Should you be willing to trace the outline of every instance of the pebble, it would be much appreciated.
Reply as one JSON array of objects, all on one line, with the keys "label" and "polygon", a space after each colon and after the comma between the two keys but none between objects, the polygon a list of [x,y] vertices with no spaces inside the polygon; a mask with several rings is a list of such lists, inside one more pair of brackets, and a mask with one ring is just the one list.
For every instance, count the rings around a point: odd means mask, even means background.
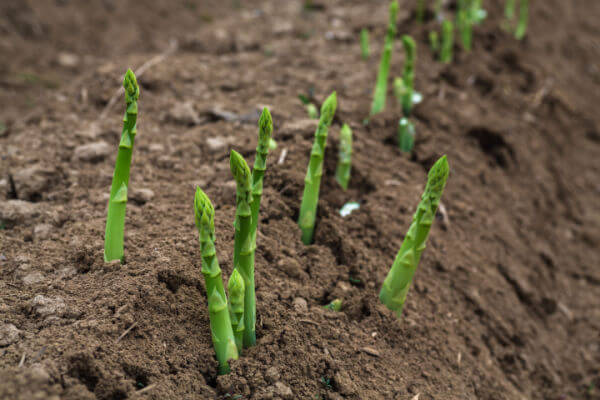
[{"label": "pebble", "polygon": [[40,212],[40,208],[39,204],[29,202],[22,200],[9,200],[0,202],[0,219],[7,222],[19,223],[32,218],[38,216]]},{"label": "pebble", "polygon": [[370,355],[377,357],[381,356],[380,355],[379,351],[373,348],[367,346],[360,349],[362,351]]},{"label": "pebble", "polygon": [[46,239],[49,238],[54,228],[52,225],[48,224],[39,224],[34,227],[34,235],[35,239],[40,240]]},{"label": "pebble", "polygon": [[57,173],[56,169],[37,164],[18,171],[12,174],[12,178],[16,194],[19,199],[31,201],[38,198],[47,191],[47,190],[57,178]]},{"label": "pebble", "polygon": [[98,142],[90,143],[76,147],[74,151],[73,158],[74,161],[97,162],[104,160],[112,151],[117,149],[113,149],[104,141],[100,141]]},{"label": "pebble", "polygon": [[290,257],[280,260],[277,265],[281,271],[285,272],[289,276],[293,278],[298,278],[302,276],[302,269],[299,262],[295,259]]},{"label": "pebble", "polygon": [[20,332],[15,325],[11,324],[0,324],[0,347],[4,347],[14,343],[18,341]]},{"label": "pebble", "polygon": [[235,198],[236,194],[236,182],[233,180],[224,183],[221,187],[222,196],[226,199]]},{"label": "pebble", "polygon": [[57,57],[57,61],[60,66],[68,68],[73,68],[78,66],[80,61],[80,59],[78,55],[70,53],[64,52],[60,52]]},{"label": "pebble", "polygon": [[57,276],[59,279],[63,279],[71,277],[77,274],[77,270],[73,267],[64,267],[57,272]]},{"label": "pebble", "polygon": [[314,119],[306,118],[284,123],[278,135],[283,137],[288,136],[293,136],[305,134],[314,133],[314,132],[318,125],[318,120]]},{"label": "pebble", "polygon": [[218,136],[214,137],[210,137],[206,139],[206,143],[209,150],[214,152],[218,152],[223,150],[227,148],[229,141],[228,139],[221,136]]},{"label": "pebble", "polygon": [[198,113],[191,102],[178,102],[167,112],[167,119],[180,124],[189,125],[195,125],[200,124],[201,120]]},{"label": "pebble", "polygon": [[357,389],[355,384],[352,379],[347,372],[342,370],[336,373],[334,378],[336,383],[339,390],[342,395],[349,396],[355,394]]},{"label": "pebble", "polygon": [[277,368],[275,367],[271,367],[266,370],[265,375],[265,379],[268,383],[272,383],[277,382],[280,378],[280,374]]},{"label": "pebble", "polygon": [[134,187],[130,190],[128,198],[138,204],[142,205],[150,201],[154,198],[154,193],[151,189],[143,188],[136,188]]},{"label": "pebble", "polygon": [[23,283],[27,285],[31,285],[44,281],[44,276],[41,272],[37,271],[39,272],[35,272],[28,274],[22,278]]},{"label": "pebble", "polygon": [[50,375],[43,366],[38,363],[32,365],[29,371],[29,375],[32,381],[40,383],[46,383],[51,380],[50,379]]},{"label": "pebble", "polygon": [[153,143],[148,146],[149,151],[159,153],[164,153],[165,151],[165,146],[159,143]]},{"label": "pebble", "polygon": [[55,315],[60,316],[66,314],[67,307],[64,301],[61,297],[48,297],[41,295],[37,295],[32,301],[33,311],[38,315],[42,317],[47,317]]},{"label": "pebble", "polygon": [[307,302],[304,298],[298,297],[293,300],[293,304],[294,308],[297,312],[304,313],[308,311],[308,306]]},{"label": "pebble", "polygon": [[282,382],[276,382],[275,385],[275,390],[276,394],[286,400],[290,400],[293,399],[293,393],[289,386],[288,386]]}]

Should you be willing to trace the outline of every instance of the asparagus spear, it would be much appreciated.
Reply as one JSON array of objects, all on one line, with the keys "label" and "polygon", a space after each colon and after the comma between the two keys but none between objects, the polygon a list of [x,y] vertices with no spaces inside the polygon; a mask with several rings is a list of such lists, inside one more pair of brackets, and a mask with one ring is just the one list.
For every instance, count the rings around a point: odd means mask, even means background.
[{"label": "asparagus spear", "polygon": [[208,301],[210,322],[213,344],[219,364],[219,374],[225,374],[229,372],[228,360],[238,358],[238,353],[234,337],[227,305],[227,301],[215,248],[214,208],[208,197],[201,189],[197,188],[194,200],[195,223],[198,231],[202,258],[202,267],[201,271],[204,276]]},{"label": "asparagus spear", "polygon": [[263,188],[263,180],[266,169],[266,164],[273,127],[272,117],[268,109],[264,108],[259,120],[259,133],[255,160],[252,172],[252,195],[253,199],[251,204],[252,218],[251,228],[253,243],[256,244],[256,238],[258,219]]},{"label": "asparagus spear", "polygon": [[245,327],[244,326],[244,295],[245,287],[243,279],[238,270],[234,269],[228,283],[229,300],[229,313],[231,322],[236,345],[239,353],[241,353],[243,346],[243,339]]},{"label": "asparagus spear", "polygon": [[517,27],[515,33],[515,38],[519,40],[523,39],[525,35],[527,30],[529,11],[529,0],[520,0],[519,19]]},{"label": "asparagus spear", "polygon": [[368,29],[364,28],[361,30],[360,37],[361,55],[364,60],[368,59],[370,55],[369,38],[369,34]]},{"label": "asparagus spear", "polygon": [[108,206],[105,235],[104,261],[124,260],[124,229],[130,169],[134,140],[137,132],[136,125],[138,110],[137,101],[140,93],[136,78],[132,70],[128,69],[125,75],[123,83],[125,91],[126,110],[123,120],[123,128],[116,161]]},{"label": "asparagus spear", "polygon": [[337,106],[337,96],[335,90],[324,102],[321,108],[321,114],[318,126],[315,133],[315,138],[311,152],[310,159],[305,179],[305,185],[301,205],[298,222],[302,232],[302,242],[309,245],[312,241],[318,201],[321,177],[323,172],[323,161],[328,131],[328,129],[332,122]]},{"label": "asparagus spear", "polygon": [[231,149],[230,158],[230,168],[236,182],[236,201],[237,207],[236,211],[234,245],[234,256],[233,260],[234,266],[243,277],[245,287],[244,304],[244,347],[251,347],[256,343],[255,332],[256,308],[255,303],[254,258],[255,245],[252,233],[252,210],[251,205],[253,201],[252,188],[252,175],[246,162],[240,154]]},{"label": "asparagus spear", "polygon": [[423,23],[425,11],[425,0],[417,0],[417,7],[416,14],[417,20],[419,24]]},{"label": "asparagus spear", "polygon": [[411,152],[414,146],[415,134],[416,134],[414,125],[408,118],[404,117],[399,121],[398,132],[398,141],[400,149],[404,152]]},{"label": "asparagus spear", "polygon": [[429,34],[429,40],[431,49],[434,54],[438,52],[440,47],[439,40],[438,32],[434,31],[430,31]]},{"label": "asparagus spear", "polygon": [[427,184],[420,203],[413,217],[413,221],[380,291],[380,299],[390,310],[395,311],[398,317],[400,317],[412,279],[417,267],[426,242],[429,231],[434,221],[436,211],[442,195],[449,172],[449,167],[445,156],[442,156],[429,171]]},{"label": "asparagus spear", "polygon": [[474,22],[472,18],[472,0],[458,0],[457,23],[460,34],[461,42],[464,48],[467,52],[471,51],[472,47],[472,36],[473,26]]},{"label": "asparagus spear", "polygon": [[345,191],[347,189],[351,171],[352,142],[352,132],[350,128],[347,124],[344,124],[341,129],[340,134],[340,141],[338,158],[338,162],[336,170],[336,180]]},{"label": "asparagus spear", "polygon": [[403,82],[405,86],[405,90],[402,97],[402,105],[404,116],[409,117],[412,112],[414,84],[414,70],[416,55],[416,45],[411,36],[403,35],[402,40],[406,56],[404,64],[403,77]]},{"label": "asparagus spear", "polygon": [[442,24],[442,46],[440,56],[440,61],[447,64],[452,61],[452,54],[454,42],[453,24],[451,20],[445,20]]},{"label": "asparagus spear", "polygon": [[398,9],[398,4],[396,0],[393,0],[389,6],[389,23],[382,53],[379,70],[370,115],[372,116],[384,110],[386,101],[387,89],[387,84],[394,41],[394,38],[396,34],[396,24]]}]

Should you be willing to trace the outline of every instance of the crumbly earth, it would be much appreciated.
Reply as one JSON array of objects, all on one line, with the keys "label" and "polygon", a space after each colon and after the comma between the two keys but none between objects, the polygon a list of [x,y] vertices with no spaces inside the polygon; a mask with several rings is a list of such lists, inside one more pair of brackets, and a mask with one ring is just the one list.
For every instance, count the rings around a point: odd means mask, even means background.
[{"label": "crumbly earth", "polygon": [[[305,10],[302,1],[253,0],[247,1],[78,1],[33,2],[10,0],[0,4],[0,278],[0,399],[399,399],[567,400],[600,398],[600,173],[600,46],[600,1],[532,0],[529,35],[520,43],[502,28],[502,1],[485,1],[489,16],[475,31],[473,52],[465,53],[457,46],[453,64],[446,66],[434,61],[427,44],[427,33],[438,26],[429,14],[423,27],[414,22],[414,2],[400,0],[399,33],[413,34],[418,44],[416,87],[425,97],[413,112],[418,134],[413,155],[402,155],[395,141],[400,108],[390,94],[385,112],[362,125],[369,108],[387,19],[387,1],[316,0]],[[217,251],[225,278],[231,274],[235,188],[228,166],[229,148],[235,148],[252,163],[256,144],[258,108],[267,105],[272,111],[278,148],[269,155],[259,228],[256,273],[258,343],[233,364],[230,376],[218,376],[211,340],[197,234],[193,220],[192,203],[195,185],[201,185],[216,206]],[[407,230],[424,185],[427,170],[441,154],[447,154],[452,173],[401,320],[378,302],[378,291]],[[126,265],[104,264],[102,256],[106,207],[124,108],[121,94],[111,101],[128,66],[142,68],[139,123],[132,168],[125,241]],[[339,109],[329,136],[314,245],[303,246],[296,221],[315,123],[309,120],[297,94],[313,93],[318,104],[333,90],[338,91]],[[334,180],[339,128],[346,121],[354,131],[353,170],[349,190],[344,192]],[[365,27],[370,30],[372,58],[361,61],[357,33]],[[398,40],[392,59],[392,77],[402,72],[403,53]],[[360,202],[360,209],[342,219],[338,209],[348,201]],[[321,308],[336,297],[344,300],[341,313]]]}]

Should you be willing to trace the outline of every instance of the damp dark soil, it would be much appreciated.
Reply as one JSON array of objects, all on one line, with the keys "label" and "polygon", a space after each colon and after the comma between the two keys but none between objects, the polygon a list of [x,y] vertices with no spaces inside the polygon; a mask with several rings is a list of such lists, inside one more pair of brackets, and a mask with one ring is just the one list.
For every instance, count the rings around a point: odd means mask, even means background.
[{"label": "damp dark soil", "polygon": [[[415,23],[413,2],[400,0],[399,34],[413,34],[419,46],[415,85],[425,98],[413,112],[418,134],[413,155],[402,155],[395,141],[400,108],[390,94],[386,111],[365,126],[387,19],[387,1],[315,0],[307,9],[301,1],[51,1],[43,2],[8,0],[0,4],[0,399],[399,399],[567,400],[600,398],[600,70],[600,1],[532,1],[529,35],[519,43],[503,27],[501,1],[485,1],[489,17],[475,31],[473,52],[466,53],[457,46],[452,65],[436,63],[428,48],[427,33],[438,25],[431,17],[421,26]],[[257,344],[233,363],[231,375],[218,377],[211,341],[192,202],[195,185],[202,186],[216,205],[217,251],[225,278],[231,273],[235,187],[229,171],[228,152],[233,147],[253,162],[258,110],[265,105],[272,109],[278,148],[270,153],[261,212],[256,262]],[[447,154],[452,173],[401,320],[378,302],[378,291],[407,230],[425,182],[427,170],[440,155]],[[106,203],[120,134],[123,105],[118,88],[128,66],[142,70],[138,131],[133,160],[125,239],[126,264],[104,264],[102,256]],[[308,119],[298,94],[312,94],[318,104],[334,89],[338,92],[339,110],[329,136],[314,245],[302,245],[296,221],[315,123]],[[346,193],[337,185],[333,176],[341,123],[351,125],[355,139],[352,180]],[[370,29],[372,58],[362,62],[357,37],[362,28]],[[392,76],[400,75],[404,56],[398,40],[392,59]],[[358,201],[361,207],[343,219],[338,210],[346,201]],[[337,298],[344,300],[341,313],[324,310],[321,306]]]}]

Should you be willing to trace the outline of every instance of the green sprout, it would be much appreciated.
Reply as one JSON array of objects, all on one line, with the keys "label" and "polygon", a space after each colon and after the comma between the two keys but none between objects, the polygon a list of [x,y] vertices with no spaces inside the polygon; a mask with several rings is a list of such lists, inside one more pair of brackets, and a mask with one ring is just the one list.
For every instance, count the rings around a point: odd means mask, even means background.
[{"label": "green sprout", "polygon": [[506,0],[504,12],[505,17],[508,21],[512,21],[514,17],[515,13],[515,4],[516,0]]},{"label": "green sprout", "polygon": [[375,90],[372,104],[370,114],[372,116],[384,110],[386,101],[387,89],[387,84],[393,47],[395,35],[396,35],[396,23],[398,11],[398,4],[396,0],[393,0],[389,6],[389,23],[385,40],[379,68]]},{"label": "green sprout", "polygon": [[201,271],[205,279],[208,302],[210,324],[213,344],[219,364],[219,374],[227,374],[230,370],[228,363],[229,360],[238,358],[238,352],[234,337],[224,288],[214,243],[215,239],[214,209],[209,197],[198,187],[194,199],[195,224],[199,233],[202,261]]},{"label": "green sprout", "polygon": [[234,254],[233,261],[234,267],[242,275],[245,287],[244,306],[244,347],[253,347],[256,341],[255,332],[256,309],[255,302],[254,261],[255,244],[252,233],[252,212],[251,203],[253,202],[252,179],[252,175],[247,163],[241,155],[234,150],[231,150],[230,157],[230,168],[233,176],[236,182],[236,216],[234,225],[235,229],[234,242]]},{"label": "green sprout", "polygon": [[417,0],[417,7],[416,14],[417,22],[421,24],[422,23],[423,23],[425,11],[425,0]]},{"label": "green sprout", "polygon": [[324,102],[321,108],[321,116],[315,133],[315,137],[305,178],[305,185],[300,210],[298,223],[302,232],[302,242],[308,246],[312,241],[314,230],[321,178],[323,173],[323,162],[328,131],[328,129],[333,120],[337,105],[337,96],[335,90]]},{"label": "green sprout", "polygon": [[317,108],[313,103],[310,103],[306,105],[306,110],[308,114],[311,119],[318,119],[319,117],[318,109]]},{"label": "green sprout", "polygon": [[411,36],[403,35],[402,40],[406,55],[405,58],[403,74],[403,82],[405,86],[405,90],[402,96],[401,104],[405,118],[411,115],[413,102],[414,80],[414,70],[416,58],[416,45]]},{"label": "green sprout", "polygon": [[466,51],[470,51],[472,47],[472,24],[471,15],[470,0],[458,0],[457,23],[460,34],[461,40],[463,47]]},{"label": "green sprout", "polygon": [[369,37],[369,33],[367,29],[363,28],[360,33],[360,39],[361,55],[363,59],[363,60],[367,60],[369,58],[370,54]]},{"label": "green sprout", "polygon": [[438,32],[434,31],[430,31],[428,36],[431,49],[434,54],[438,52],[440,47],[439,38]]},{"label": "green sprout", "polygon": [[412,122],[410,122],[408,118],[404,117],[399,121],[398,130],[398,141],[400,149],[404,152],[409,152],[413,150],[414,144],[416,131],[414,126]]},{"label": "green sprout", "polygon": [[335,175],[337,181],[344,190],[346,190],[350,179],[351,169],[352,143],[352,129],[346,124],[344,124],[341,129],[340,134],[340,141],[338,157],[338,162]]},{"label": "green sprout", "polygon": [[445,20],[442,24],[442,42],[440,56],[440,61],[447,64],[451,62],[453,57],[454,35],[454,29],[453,24],[451,20]]},{"label": "green sprout", "polygon": [[449,167],[446,156],[442,156],[429,171],[426,187],[412,221],[411,225],[392,266],[384,282],[379,296],[382,303],[391,310],[396,312],[397,316],[401,316],[404,304],[415,272],[426,243],[429,231],[434,221],[436,212],[449,174]]},{"label": "green sprout", "polygon": [[137,132],[136,125],[138,110],[137,102],[140,92],[135,75],[129,68],[124,77],[123,85],[125,92],[126,109],[123,120],[122,136],[119,144],[109,200],[106,224],[104,258],[105,262],[116,260],[124,261],[124,229],[130,169],[134,140]]},{"label": "green sprout", "polygon": [[523,39],[527,31],[529,12],[529,0],[520,0],[519,21],[515,33],[515,38],[519,40]]},{"label": "green sprout", "polygon": [[242,277],[238,270],[234,269],[228,283],[229,300],[229,313],[234,337],[238,353],[241,353],[243,346],[243,340],[245,327],[244,324],[244,299],[245,285]]},{"label": "green sprout", "polygon": [[330,310],[338,312],[341,311],[342,305],[342,300],[340,299],[336,299],[324,306],[324,308]]}]

